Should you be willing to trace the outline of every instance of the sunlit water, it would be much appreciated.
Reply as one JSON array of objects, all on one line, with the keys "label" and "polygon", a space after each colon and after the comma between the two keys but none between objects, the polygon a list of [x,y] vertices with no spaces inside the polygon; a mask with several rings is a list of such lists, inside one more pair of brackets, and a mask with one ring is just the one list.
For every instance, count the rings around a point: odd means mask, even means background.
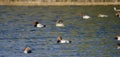
[{"label": "sunlit water", "polygon": [[[100,10],[107,7],[105,6],[101,6],[97,7],[97,5],[95,10],[95,6],[91,7],[87,6],[83,7],[79,6],[34,6],[30,7],[24,6],[0,6],[0,57],[119,57],[120,55],[120,50],[116,49],[116,44],[120,42],[118,41],[117,41],[113,38],[118,34],[120,34],[120,19],[118,18],[114,15],[115,13],[112,8],[113,7],[108,7],[112,9],[106,10]],[[68,44],[58,44],[57,42],[57,38],[60,34],[63,38],[63,39],[67,39],[72,41],[72,43]],[[41,23],[46,25],[46,27],[44,28],[36,28],[32,25],[35,20],[39,21]],[[55,24],[58,19],[62,19],[64,21],[65,27],[61,28],[55,26]],[[32,49],[32,53],[28,54],[24,54],[23,51],[24,47],[25,47],[28,46]],[[85,13],[91,16],[92,18],[85,20],[80,17],[80,13]],[[107,18],[98,18],[96,15],[99,13],[104,13],[109,15],[109,17]],[[113,13],[114,14],[109,14],[109,13]],[[91,10],[86,10],[89,9]]]}]

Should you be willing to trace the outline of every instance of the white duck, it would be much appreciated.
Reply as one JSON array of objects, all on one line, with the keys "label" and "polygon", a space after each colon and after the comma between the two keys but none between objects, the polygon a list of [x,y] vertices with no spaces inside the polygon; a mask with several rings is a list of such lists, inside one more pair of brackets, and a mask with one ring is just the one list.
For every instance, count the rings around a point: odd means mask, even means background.
[{"label": "white duck", "polygon": [[28,53],[32,53],[31,49],[29,47],[25,47],[24,49],[24,53],[27,54]]},{"label": "white duck", "polygon": [[86,15],[85,16],[84,14],[83,19],[87,19],[92,18],[90,16]]},{"label": "white duck", "polygon": [[108,17],[108,15],[102,14],[98,14],[98,17],[104,18],[102,17]]},{"label": "white duck", "polygon": [[42,28],[46,26],[46,25],[41,24],[37,21],[34,22],[34,27],[37,27]]},{"label": "white duck", "polygon": [[120,35],[117,35],[115,38],[115,39],[120,40]]},{"label": "white duck", "polygon": [[65,40],[61,38],[63,37],[59,36],[58,35],[58,39],[57,43],[71,43],[71,41],[69,40]]},{"label": "white duck", "polygon": [[58,27],[64,27],[63,20],[57,20],[56,25]]},{"label": "white duck", "polygon": [[116,10],[117,12],[120,11],[120,9],[118,9],[115,7],[113,8],[115,12]]},{"label": "white duck", "polygon": [[91,18],[89,15],[81,14],[80,16],[84,19],[88,19]]}]

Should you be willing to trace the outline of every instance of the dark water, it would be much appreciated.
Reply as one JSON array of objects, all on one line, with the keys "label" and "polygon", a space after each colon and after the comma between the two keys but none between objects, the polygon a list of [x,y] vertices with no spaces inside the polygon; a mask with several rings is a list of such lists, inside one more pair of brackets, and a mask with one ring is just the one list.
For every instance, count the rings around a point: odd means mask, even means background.
[{"label": "dark water", "polygon": [[[120,19],[115,16],[115,12],[113,10],[112,6],[68,6],[28,6],[0,6],[0,57],[120,57],[120,50],[116,49],[116,44],[118,43],[120,43],[113,38],[118,34],[120,34]],[[57,44],[57,37],[60,35],[65,39],[71,40],[73,42],[70,44]],[[35,20],[39,21],[41,23],[46,25],[46,27],[44,28],[36,28],[32,25]],[[65,27],[61,28],[55,26],[57,19],[63,19],[64,21]],[[32,51],[33,52],[29,54],[25,54],[24,55],[23,50],[25,46],[27,46],[31,47]],[[80,13],[84,13],[89,15],[93,18],[86,20],[85,20],[80,17]],[[107,14],[110,16],[107,18],[98,18],[97,15],[99,13]],[[106,9],[106,10],[104,9],[105,7]]]}]

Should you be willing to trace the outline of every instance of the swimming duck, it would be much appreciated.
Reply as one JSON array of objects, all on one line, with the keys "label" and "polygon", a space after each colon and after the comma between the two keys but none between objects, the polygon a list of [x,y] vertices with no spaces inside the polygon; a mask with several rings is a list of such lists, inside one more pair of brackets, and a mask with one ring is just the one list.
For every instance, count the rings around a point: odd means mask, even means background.
[{"label": "swimming duck", "polygon": [[29,48],[31,47],[25,47],[24,49],[24,53],[27,54],[28,53],[32,53],[31,49]]},{"label": "swimming duck", "polygon": [[117,35],[115,38],[115,39],[120,40],[120,35]]},{"label": "swimming duck", "polygon": [[84,19],[88,19],[91,18],[89,15],[81,14],[80,16]]},{"label": "swimming duck", "polygon": [[87,15],[85,15],[84,14],[83,19],[89,19],[91,17]]},{"label": "swimming duck", "polygon": [[56,25],[58,27],[64,27],[63,20],[57,20]]},{"label": "swimming duck", "polygon": [[119,10],[116,14],[116,16],[120,18],[120,12]]},{"label": "swimming duck", "polygon": [[120,44],[117,44],[117,49],[120,49]]},{"label": "swimming duck", "polygon": [[37,21],[34,22],[34,27],[37,27],[42,28],[47,26],[42,24],[41,24]]},{"label": "swimming duck", "polygon": [[62,39],[61,35],[60,37],[59,35],[58,38],[57,43],[71,43],[71,41]]},{"label": "swimming duck", "polygon": [[115,7],[113,8],[115,12],[116,10],[117,12],[120,11],[120,9],[118,9]]},{"label": "swimming duck", "polygon": [[104,18],[102,17],[108,17],[108,15],[102,14],[98,14],[98,17]]}]

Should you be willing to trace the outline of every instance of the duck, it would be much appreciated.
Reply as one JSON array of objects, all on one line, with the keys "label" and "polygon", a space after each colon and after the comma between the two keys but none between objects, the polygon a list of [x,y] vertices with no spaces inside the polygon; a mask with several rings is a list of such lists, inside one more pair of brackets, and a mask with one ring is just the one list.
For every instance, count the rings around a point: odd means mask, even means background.
[{"label": "duck", "polygon": [[57,20],[56,25],[58,27],[64,27],[63,20]]},{"label": "duck", "polygon": [[32,53],[31,49],[29,48],[31,47],[25,47],[24,49],[24,53],[27,54],[28,53]]},{"label": "duck", "polygon": [[90,16],[86,15],[85,16],[84,14],[83,19],[87,19],[92,18]]},{"label": "duck", "polygon": [[120,44],[117,44],[117,49],[120,49]]},{"label": "duck", "polygon": [[71,41],[70,40],[66,40],[62,39],[62,36],[58,36],[57,44],[58,43],[71,43]]},{"label": "duck", "polygon": [[42,28],[47,26],[42,24],[41,24],[37,21],[34,22],[34,27],[37,27]]},{"label": "duck", "polygon": [[119,10],[120,12],[120,9],[118,9],[115,7],[113,7],[114,11],[118,12]]},{"label": "duck", "polygon": [[108,17],[108,15],[102,14],[98,14],[98,17],[104,18],[102,17]]},{"label": "duck", "polygon": [[88,19],[91,18],[89,15],[81,14],[80,16],[84,19]]},{"label": "duck", "polygon": [[117,40],[120,40],[120,35],[118,35],[114,38]]},{"label": "duck", "polygon": [[116,14],[116,16],[120,18],[120,12],[119,10]]}]

